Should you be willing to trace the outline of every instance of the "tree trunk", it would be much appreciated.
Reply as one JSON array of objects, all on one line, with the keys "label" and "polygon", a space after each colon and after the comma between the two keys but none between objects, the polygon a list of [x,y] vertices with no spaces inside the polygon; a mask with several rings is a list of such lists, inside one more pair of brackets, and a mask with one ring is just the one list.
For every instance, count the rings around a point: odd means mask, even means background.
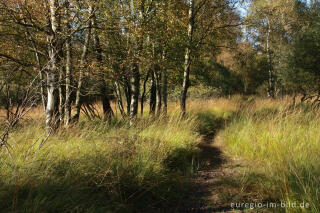
[{"label": "tree trunk", "polygon": [[[64,67],[61,62],[59,66],[59,85],[58,89],[59,93],[59,123],[62,124],[64,120],[65,104],[65,87],[64,89],[65,81],[65,71]],[[63,57],[62,52],[60,55],[59,53],[59,58],[61,58]],[[62,62],[64,61],[60,61]]]},{"label": "tree trunk", "polygon": [[275,96],[274,79],[273,68],[271,52],[270,47],[270,38],[271,28],[268,16],[267,18],[268,27],[267,38],[267,56],[268,60],[269,74],[269,78],[268,82],[269,82],[268,92],[268,96],[272,98],[276,97]]},{"label": "tree trunk", "polygon": [[44,74],[43,70],[40,70],[39,76],[41,83],[40,82],[41,86],[40,87],[41,99],[44,111],[45,113],[46,109],[46,102],[45,87],[45,81]]},{"label": "tree trunk", "polygon": [[143,116],[144,108],[144,103],[146,92],[146,85],[149,78],[150,72],[150,70],[149,70],[144,80],[143,85],[143,91],[141,97],[141,106],[140,104],[141,111],[140,109],[141,113],[141,116]]},{"label": "tree trunk", "polygon": [[[100,97],[103,107],[104,120],[110,120],[114,115],[110,102],[109,96],[107,93],[106,86],[105,73],[103,72],[102,65],[103,61],[102,56],[102,51],[100,43],[100,40],[96,30],[95,28],[93,31],[93,36],[94,48],[96,56],[96,58],[98,62],[100,78]],[[95,17],[93,17],[92,20],[92,26],[95,27],[96,27],[95,21]]]},{"label": "tree trunk", "polygon": [[47,96],[46,119],[46,124],[47,134],[49,134],[56,128],[55,124],[56,122],[54,118],[54,114],[56,107],[56,91],[57,87],[56,76],[58,72],[57,63],[57,30],[58,26],[57,19],[57,4],[56,0],[49,0],[50,16],[50,21],[51,25],[50,34],[48,37],[49,49],[49,69],[47,73]]},{"label": "tree trunk", "polygon": [[[81,90],[83,81],[84,69],[85,64],[87,56],[90,39],[91,33],[91,21],[89,20],[86,27],[86,33],[84,42],[83,49],[80,62],[80,70],[79,75],[78,84],[76,92],[75,111],[75,115],[73,116],[73,120],[74,122],[78,122],[80,116],[81,102]],[[91,16],[93,11],[93,6],[91,5],[89,5],[89,16]]]},{"label": "tree trunk", "polygon": [[156,105],[156,87],[154,71],[153,69],[151,72],[151,80],[150,97],[149,103],[150,107],[150,112],[149,110],[150,115],[154,116],[155,115]]},{"label": "tree trunk", "polygon": [[[143,30],[141,32],[142,34],[140,38],[139,38],[137,42],[137,46],[138,48],[136,49],[134,54],[132,67],[131,74],[131,94],[130,115],[130,125],[132,125],[135,121],[137,117],[138,112],[138,108],[140,89],[140,75],[139,70],[138,59],[143,49],[143,43],[144,35]],[[139,9],[139,19],[137,24],[143,29],[144,24],[144,6],[145,0],[141,0],[143,1],[140,1]]]},{"label": "tree trunk", "polygon": [[123,105],[121,92],[119,84],[116,80],[114,84],[115,85],[115,89],[118,105],[119,109],[122,116],[123,117],[125,117],[126,114],[125,113]]},{"label": "tree trunk", "polygon": [[163,106],[163,115],[166,116],[167,114],[167,74],[165,69],[163,69],[162,78],[162,90]]},{"label": "tree trunk", "polygon": [[183,85],[180,103],[180,107],[181,113],[183,116],[186,112],[186,104],[187,94],[189,86],[190,64],[191,66],[191,47],[193,38],[194,22],[194,0],[190,0],[189,7],[189,15],[188,34],[188,45],[186,49],[185,56],[184,68]]},{"label": "tree trunk", "polygon": [[55,121],[54,120],[54,113],[56,106],[56,100],[55,102],[56,96],[56,79],[55,75],[56,69],[55,62],[53,62],[54,57],[51,52],[50,55],[50,60],[51,62],[50,69],[47,74],[47,98],[46,117],[46,123],[47,133],[50,134],[55,127],[54,126]]},{"label": "tree trunk", "polygon": [[161,89],[162,91],[161,84],[161,76],[160,69],[159,65],[155,65],[155,73],[154,71],[155,75],[156,89],[156,108],[157,112],[156,113],[158,117],[161,114],[162,100],[161,94],[162,96]]},{"label": "tree trunk", "polygon": [[140,78],[138,64],[136,63],[134,63],[132,68],[131,85],[131,95],[130,114],[130,125],[132,125],[137,116],[138,110],[138,104],[140,85]]},{"label": "tree trunk", "polygon": [[70,122],[71,118],[71,94],[72,88],[71,90],[72,74],[72,45],[71,40],[69,37],[66,42],[66,82],[65,92],[66,96],[65,105],[65,126],[68,126]]},{"label": "tree trunk", "polygon": [[[162,73],[162,91],[163,107],[163,115],[166,116],[167,114],[167,75],[166,68],[163,64]],[[162,63],[165,64],[166,57],[165,55],[165,51],[163,51],[162,56]]]},{"label": "tree trunk", "polygon": [[106,90],[101,91],[105,93],[102,94],[106,94],[100,98],[102,98],[103,111],[104,115],[104,119],[106,120],[110,120],[114,115],[114,113],[111,106],[109,97],[108,96],[106,93]]},{"label": "tree trunk", "polygon": [[125,81],[124,90],[126,98],[126,102],[127,106],[126,104],[127,111],[127,115],[130,115],[130,108],[132,95],[131,86],[130,82],[126,79]]},{"label": "tree trunk", "polygon": [[[65,84],[66,82],[65,91],[65,114],[64,122],[66,127],[68,126],[71,120],[71,94],[72,88],[71,90],[72,74],[72,41],[71,37],[68,37],[65,44],[66,48],[66,63]],[[69,5],[67,1],[66,2],[66,7],[65,11],[67,31],[69,35],[71,27],[70,23]]]}]

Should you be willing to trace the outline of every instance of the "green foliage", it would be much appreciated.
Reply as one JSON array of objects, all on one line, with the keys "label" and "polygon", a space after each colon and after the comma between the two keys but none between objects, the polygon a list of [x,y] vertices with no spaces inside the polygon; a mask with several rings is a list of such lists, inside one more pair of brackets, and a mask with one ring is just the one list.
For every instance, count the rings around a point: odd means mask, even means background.
[{"label": "green foliage", "polygon": [[241,81],[239,77],[233,71],[209,58],[204,58],[196,63],[194,68],[196,75],[196,79],[194,83],[196,84],[202,84],[210,87],[216,90],[216,95],[223,96],[227,95],[232,94],[241,90]]},{"label": "green foliage", "polygon": [[236,69],[243,85],[243,93],[247,95],[259,93],[259,89],[263,84],[267,82],[268,78],[268,67],[267,58],[265,55],[261,54],[256,50],[255,50],[248,44],[244,43],[239,45],[239,49],[235,55],[236,65]]},{"label": "green foliage", "polygon": [[308,25],[303,27],[297,34],[297,35],[293,42],[291,54],[289,58],[288,68],[286,69],[280,74],[284,83],[285,87],[289,90],[297,92],[306,93],[311,93],[319,91],[320,64],[319,63],[320,59],[320,55],[319,51],[320,47],[320,29],[319,25],[320,21],[319,12],[320,7],[306,8],[302,6],[303,11],[299,11],[302,13],[304,12],[304,16],[308,19]]},{"label": "green foliage", "polygon": [[[276,90],[282,94],[299,94],[313,94],[319,91],[319,62],[320,58],[319,53],[319,10],[319,3],[317,2],[311,5],[307,4],[306,1],[297,0],[281,1],[277,0],[271,1],[252,0],[250,7],[249,14],[246,18],[248,25],[246,35],[251,43],[258,48],[260,54],[267,56],[268,52],[267,46],[269,46],[270,65],[274,72],[276,83]],[[255,88],[257,92],[261,94],[264,88],[266,83],[257,79]],[[269,65],[265,63],[258,65],[256,70],[264,70],[265,76],[265,80],[268,76]],[[246,59],[242,57],[245,62],[251,61],[253,57]],[[242,70],[241,73],[247,72]],[[248,76],[255,76],[251,74]]]}]

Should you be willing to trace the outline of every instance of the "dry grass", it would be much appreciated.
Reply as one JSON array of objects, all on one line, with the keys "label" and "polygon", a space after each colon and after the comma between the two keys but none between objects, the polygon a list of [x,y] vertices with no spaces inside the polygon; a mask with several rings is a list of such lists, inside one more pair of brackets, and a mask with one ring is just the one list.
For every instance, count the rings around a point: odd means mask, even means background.
[{"label": "dry grass", "polygon": [[236,118],[232,121],[228,128],[221,134],[226,144],[226,151],[231,155],[238,157],[247,161],[249,165],[247,173],[245,175],[244,184],[254,184],[260,187],[260,196],[267,200],[276,200],[286,202],[308,203],[311,206],[307,209],[301,208],[286,208],[285,212],[320,212],[320,198],[319,196],[320,184],[319,178],[320,174],[320,169],[319,165],[320,155],[319,131],[320,125],[320,110],[311,106],[310,104],[301,104],[294,106],[287,100],[270,100],[256,99],[247,103],[243,103]]},{"label": "dry grass", "polygon": [[[197,161],[198,150],[197,145],[202,137],[215,135],[217,129],[224,127],[219,134],[219,140],[225,152],[232,156],[244,160],[248,165],[240,180],[242,185],[255,188],[262,200],[284,202],[292,201],[309,203],[309,209],[293,208],[279,209],[288,212],[320,212],[319,197],[320,185],[319,181],[320,171],[319,163],[320,157],[320,111],[309,104],[290,105],[293,100],[289,97],[279,100],[236,96],[231,99],[217,99],[192,101],[188,103],[188,116],[182,120],[179,116],[179,103],[169,103],[169,117],[157,119],[148,118],[148,107],[145,107],[145,113],[134,127],[129,127],[125,120],[118,118],[109,123],[94,119],[90,121],[83,116],[78,125],[68,129],[64,129],[49,139],[43,148],[39,150],[39,144],[44,136],[43,108],[35,108],[14,131],[9,138],[14,158],[13,162],[4,151],[0,153],[0,200],[0,208],[8,212],[48,212],[48,208],[53,212],[84,212],[147,211],[151,212],[168,205],[172,207],[178,203],[181,193],[185,193],[184,177],[202,163]],[[101,106],[96,105],[101,115]]]},{"label": "dry grass", "polygon": [[194,115],[184,119],[174,116],[158,119],[140,119],[134,127],[130,127],[125,120],[114,120],[110,123],[106,123],[98,119],[90,121],[83,117],[77,126],[73,126],[69,129],[62,129],[56,134],[51,136],[43,147],[39,149],[40,144],[45,135],[43,115],[42,108],[35,108],[14,131],[9,137],[13,161],[4,150],[0,152],[0,210],[7,212],[108,212],[154,211],[165,206],[175,206],[179,201],[180,195],[185,188],[183,176],[192,172],[194,167],[193,163],[197,154],[197,145],[201,138],[196,132],[198,124]]}]

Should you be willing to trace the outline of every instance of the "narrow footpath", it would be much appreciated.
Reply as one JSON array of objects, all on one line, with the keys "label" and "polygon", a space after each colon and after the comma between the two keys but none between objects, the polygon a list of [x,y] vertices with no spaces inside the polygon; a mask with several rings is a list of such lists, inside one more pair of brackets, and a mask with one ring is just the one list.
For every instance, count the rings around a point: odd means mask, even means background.
[{"label": "narrow footpath", "polygon": [[185,196],[181,199],[181,203],[178,204],[177,212],[192,213],[227,212],[271,212],[267,209],[251,210],[240,208],[236,209],[231,207],[234,205],[245,202],[260,202],[263,198],[256,193],[253,186],[244,186],[242,182],[244,172],[247,167],[238,159],[231,158],[231,156],[227,156],[223,151],[223,145],[224,143],[222,137],[218,135],[203,139],[202,143],[199,144],[200,151],[200,161],[205,163],[195,174],[190,177],[190,187]]}]

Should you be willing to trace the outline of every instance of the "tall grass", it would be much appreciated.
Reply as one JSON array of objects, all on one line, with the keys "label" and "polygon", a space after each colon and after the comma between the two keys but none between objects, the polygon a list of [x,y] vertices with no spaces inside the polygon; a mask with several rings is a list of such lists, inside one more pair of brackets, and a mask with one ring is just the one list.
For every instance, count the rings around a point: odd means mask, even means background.
[{"label": "tall grass", "polygon": [[13,160],[4,152],[0,152],[0,209],[4,212],[135,212],[139,211],[153,212],[166,206],[173,207],[178,204],[185,187],[182,176],[192,171],[194,159],[197,153],[197,147],[200,137],[196,132],[197,122],[195,116],[182,119],[176,117],[170,117],[157,120],[151,119],[144,119],[138,122],[134,127],[129,127],[125,121],[114,121],[109,124],[99,121],[83,121],[77,126],[67,130],[63,130],[51,137],[40,150],[39,145],[45,134],[42,122],[30,119],[12,133],[9,140],[12,147]]},{"label": "tall grass", "polygon": [[246,160],[250,166],[248,171],[244,180],[253,182],[260,187],[261,198],[288,202],[296,202],[298,205],[303,202],[310,204],[309,208],[285,208],[286,212],[320,212],[320,182],[319,178],[320,174],[320,134],[319,130],[320,126],[320,109],[314,109],[310,104],[303,104],[295,106],[291,106],[283,101],[261,100],[256,100],[249,103],[243,104],[237,116],[226,129],[222,134],[226,144],[226,149],[230,155],[236,156]]},{"label": "tall grass", "polygon": [[320,184],[320,143],[320,110],[306,104],[291,106],[287,99],[275,100],[235,96],[231,100],[225,99],[199,100],[188,103],[188,116],[182,120],[179,116],[179,105],[173,102],[169,104],[169,116],[157,119],[147,117],[147,113],[131,128],[126,121],[114,121],[107,123],[97,120],[82,120],[78,125],[55,134],[39,150],[39,145],[45,136],[42,114],[40,109],[29,115],[15,130],[9,137],[13,158],[12,160],[5,151],[0,151],[0,209],[5,212],[157,212],[174,210],[187,190],[184,176],[191,173],[201,164],[198,145],[203,136],[210,141],[220,128],[219,141],[224,149],[229,155],[242,159],[246,162],[247,168],[240,180],[243,186],[254,186],[262,201],[303,202],[310,204],[308,209],[296,208],[278,209],[287,212],[320,212],[320,200],[319,196]]}]

